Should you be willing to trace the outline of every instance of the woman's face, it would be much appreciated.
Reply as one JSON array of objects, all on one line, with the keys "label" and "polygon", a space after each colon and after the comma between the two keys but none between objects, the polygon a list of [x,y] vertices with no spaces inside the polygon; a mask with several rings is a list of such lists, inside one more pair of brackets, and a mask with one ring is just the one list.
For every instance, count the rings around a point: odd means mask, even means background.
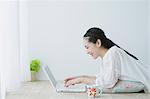
[{"label": "woman's face", "polygon": [[99,56],[98,52],[99,54],[99,47],[95,44],[91,42],[88,42],[88,39],[86,38],[83,39],[85,49],[86,49],[87,54],[91,55],[93,58],[93,59],[97,59]]}]

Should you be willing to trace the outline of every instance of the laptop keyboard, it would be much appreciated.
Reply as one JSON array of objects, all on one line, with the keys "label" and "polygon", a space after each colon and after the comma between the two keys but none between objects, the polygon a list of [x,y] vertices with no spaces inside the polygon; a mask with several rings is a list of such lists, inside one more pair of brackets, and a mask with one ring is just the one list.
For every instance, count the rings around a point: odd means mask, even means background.
[{"label": "laptop keyboard", "polygon": [[78,92],[82,91],[82,92],[86,90],[85,87],[85,85],[84,84],[80,84],[72,85],[68,87],[65,87],[63,83],[58,83],[56,87],[58,89],[56,90],[67,91],[80,91]]}]

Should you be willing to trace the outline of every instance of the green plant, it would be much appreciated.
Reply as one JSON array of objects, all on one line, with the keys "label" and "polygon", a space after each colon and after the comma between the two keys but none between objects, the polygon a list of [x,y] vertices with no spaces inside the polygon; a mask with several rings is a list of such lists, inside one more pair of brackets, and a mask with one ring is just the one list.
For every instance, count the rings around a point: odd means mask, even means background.
[{"label": "green plant", "polygon": [[30,71],[33,72],[38,72],[40,68],[40,60],[36,59],[35,59],[31,61],[30,66]]}]

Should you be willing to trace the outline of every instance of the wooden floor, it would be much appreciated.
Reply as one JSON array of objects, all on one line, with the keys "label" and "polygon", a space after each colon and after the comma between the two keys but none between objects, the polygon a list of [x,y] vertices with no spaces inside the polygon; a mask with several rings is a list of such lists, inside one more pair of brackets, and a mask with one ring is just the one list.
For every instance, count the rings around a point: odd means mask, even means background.
[{"label": "wooden floor", "polygon": [[[48,81],[40,81],[36,82],[25,82],[23,83],[21,88],[19,90],[12,92],[7,93],[6,99],[89,99],[89,98],[86,93],[59,93],[55,92]],[[102,96],[97,98],[104,99],[150,99],[150,94],[140,93],[133,93],[129,94],[102,94]]]}]

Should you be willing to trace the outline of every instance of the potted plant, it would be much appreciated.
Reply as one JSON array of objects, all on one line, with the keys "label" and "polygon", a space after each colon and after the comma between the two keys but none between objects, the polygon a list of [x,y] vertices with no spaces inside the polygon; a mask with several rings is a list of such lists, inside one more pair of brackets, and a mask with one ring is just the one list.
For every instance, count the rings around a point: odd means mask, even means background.
[{"label": "potted plant", "polygon": [[36,59],[35,59],[31,61],[30,65],[31,77],[31,81],[36,81],[36,73],[39,72],[40,68],[40,60]]}]

